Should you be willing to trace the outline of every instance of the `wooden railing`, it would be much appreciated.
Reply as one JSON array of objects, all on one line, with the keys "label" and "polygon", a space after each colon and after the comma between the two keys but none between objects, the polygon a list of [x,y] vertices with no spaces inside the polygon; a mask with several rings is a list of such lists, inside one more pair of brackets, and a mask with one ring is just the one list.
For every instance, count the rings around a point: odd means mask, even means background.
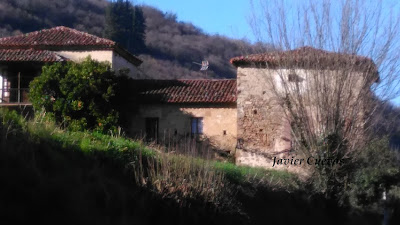
[{"label": "wooden railing", "polygon": [[9,88],[7,89],[0,89],[0,104],[5,105],[9,105],[22,104],[26,105],[30,104],[28,97],[29,89],[30,88]]}]

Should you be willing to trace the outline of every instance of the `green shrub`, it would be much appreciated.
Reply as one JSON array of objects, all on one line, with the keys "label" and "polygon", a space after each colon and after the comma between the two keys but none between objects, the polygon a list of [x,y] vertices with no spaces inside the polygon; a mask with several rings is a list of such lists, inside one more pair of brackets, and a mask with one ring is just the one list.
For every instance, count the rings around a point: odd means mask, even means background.
[{"label": "green shrub", "polygon": [[6,137],[11,134],[15,135],[21,132],[25,129],[26,122],[25,119],[14,110],[9,110],[6,108],[0,108],[0,131],[1,131],[0,135],[2,135],[1,139],[2,138]]},{"label": "green shrub", "polygon": [[58,123],[63,124],[71,130],[76,130],[93,129],[101,131],[106,131],[110,129],[114,129],[118,121],[118,113],[114,108],[113,102],[118,78],[112,70],[109,63],[103,62],[97,62],[89,57],[80,63],[71,62],[63,63],[56,63],[51,65],[47,65],[42,68],[42,74],[34,79],[30,85],[30,99],[36,111],[43,109],[48,113],[53,114],[55,119]]},{"label": "green shrub", "polygon": [[400,165],[394,151],[389,146],[389,142],[388,138],[382,138],[382,139],[371,141],[371,143],[359,156],[360,160],[357,164],[357,169],[349,185],[349,190],[347,194],[350,198],[351,204],[356,207],[374,207],[374,209],[379,210],[381,209],[375,208],[382,198],[382,195],[385,190],[388,193],[393,193],[392,189],[397,187],[400,183]]}]

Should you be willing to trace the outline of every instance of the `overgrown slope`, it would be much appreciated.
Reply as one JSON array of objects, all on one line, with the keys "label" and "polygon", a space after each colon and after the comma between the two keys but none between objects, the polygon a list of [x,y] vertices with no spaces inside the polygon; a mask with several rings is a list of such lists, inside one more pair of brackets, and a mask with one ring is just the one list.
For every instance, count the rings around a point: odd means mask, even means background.
[{"label": "overgrown slope", "polygon": [[239,201],[235,198],[237,185],[249,183],[251,179],[261,182],[264,176],[269,174],[267,183],[283,190],[295,190],[297,183],[296,178],[291,174],[255,170],[248,168],[240,168],[228,163],[220,163],[176,155],[165,154],[159,151],[149,149],[140,143],[118,137],[88,132],[67,132],[56,127],[53,123],[39,119],[28,122],[16,113],[0,109],[0,179],[2,183],[0,187],[0,222],[38,222],[46,224],[125,224],[129,223],[142,224],[157,224],[161,222],[165,224],[198,224],[202,223],[215,224],[224,222],[228,224],[245,223],[248,219],[241,209]]},{"label": "overgrown slope", "polygon": [[310,190],[293,175],[289,173],[244,167],[187,156],[165,153],[164,148],[150,149],[141,143],[126,139],[114,134],[108,135],[90,132],[68,132],[58,128],[43,116],[27,122],[15,112],[0,109],[0,200],[0,220],[1,224],[36,222],[43,224],[234,224],[290,224],[305,221],[309,224],[375,224],[379,222],[379,215],[339,206],[334,201],[326,199],[321,195]]}]

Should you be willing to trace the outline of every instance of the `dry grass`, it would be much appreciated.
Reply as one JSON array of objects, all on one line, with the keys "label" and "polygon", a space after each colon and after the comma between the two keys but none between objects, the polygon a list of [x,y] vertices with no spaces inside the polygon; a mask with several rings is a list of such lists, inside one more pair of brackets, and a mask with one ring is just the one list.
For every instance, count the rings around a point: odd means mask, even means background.
[{"label": "dry grass", "polygon": [[239,205],[235,197],[238,187],[242,185],[250,185],[254,186],[263,185],[271,188],[290,191],[298,188],[299,184],[296,175],[284,172],[237,166],[231,163],[212,160],[213,151],[205,145],[198,145],[192,140],[175,145],[163,146],[153,144],[151,148],[140,140],[136,141],[123,137],[122,132],[107,135],[91,132],[71,132],[61,129],[42,113],[32,120],[28,121],[13,112],[2,113],[3,124],[9,124],[8,129],[28,136],[29,140],[39,143],[48,143],[66,149],[80,152],[87,156],[115,162],[129,174],[138,186],[151,190],[165,198],[172,199],[182,205],[191,204],[195,202],[206,205],[211,205],[216,209],[226,208],[239,210]]}]

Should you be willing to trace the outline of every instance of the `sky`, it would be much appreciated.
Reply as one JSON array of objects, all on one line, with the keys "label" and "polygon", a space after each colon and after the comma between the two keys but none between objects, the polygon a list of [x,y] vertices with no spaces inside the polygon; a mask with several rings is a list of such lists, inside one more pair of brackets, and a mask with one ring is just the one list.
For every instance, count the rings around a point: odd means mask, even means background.
[{"label": "sky", "polygon": [[247,21],[247,19],[250,14],[251,9],[249,0],[234,0],[236,1],[228,0],[180,0],[137,0],[133,3],[140,4],[144,4],[153,6],[165,12],[171,12],[177,15],[178,21],[189,22],[198,27],[208,34],[218,34],[230,37],[231,38],[240,39],[245,38],[251,41],[255,40]]}]

